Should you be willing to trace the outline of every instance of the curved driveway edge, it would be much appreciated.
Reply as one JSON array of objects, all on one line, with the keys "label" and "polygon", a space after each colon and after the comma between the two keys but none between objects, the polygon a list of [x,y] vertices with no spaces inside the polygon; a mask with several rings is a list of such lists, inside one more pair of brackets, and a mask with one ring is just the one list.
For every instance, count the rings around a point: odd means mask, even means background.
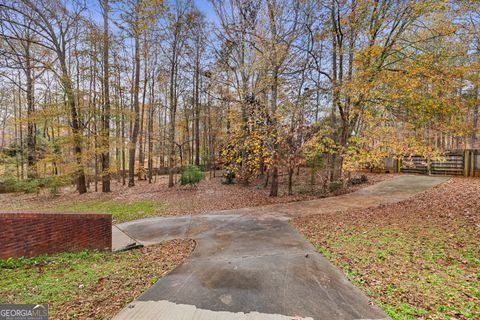
[{"label": "curved driveway edge", "polygon": [[145,219],[121,224],[116,226],[137,242],[147,245],[174,238],[191,238],[197,242],[196,249],[182,265],[159,281],[120,313],[114,319],[226,319],[383,319],[388,318],[383,311],[371,303],[367,296],[346,279],[343,273],[331,264],[309,243],[288,224],[288,219],[296,216],[345,210],[351,208],[365,208],[400,201],[444,182],[447,178],[420,176],[397,176],[391,179],[350,194],[329,198],[278,205],[224,211],[205,215]]}]

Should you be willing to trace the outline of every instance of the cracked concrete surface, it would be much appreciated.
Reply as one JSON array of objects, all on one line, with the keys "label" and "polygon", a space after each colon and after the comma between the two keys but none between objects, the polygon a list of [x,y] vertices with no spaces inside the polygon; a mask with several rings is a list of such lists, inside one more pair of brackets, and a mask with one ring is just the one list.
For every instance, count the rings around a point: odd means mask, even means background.
[{"label": "cracked concrete surface", "polygon": [[119,314],[115,319],[256,319],[387,319],[387,315],[370,301],[367,296],[346,279],[343,273],[331,264],[309,243],[288,224],[289,218],[310,214],[332,212],[355,208],[365,208],[404,200],[417,193],[444,182],[447,178],[420,176],[399,176],[350,194],[337,197],[285,204],[225,211],[204,215],[145,219],[116,225],[123,233],[114,232],[114,249],[126,243],[122,233],[132,237],[135,242],[150,245],[167,239],[184,238],[194,239],[197,245],[190,257],[179,267],[159,281]]},{"label": "cracked concrete surface", "polygon": [[[148,302],[139,301],[132,305],[134,308],[141,309],[141,317],[144,318],[158,319],[157,316],[161,314],[166,319],[174,320],[187,319],[210,320],[292,320],[292,318],[296,320],[313,320],[312,318],[290,317],[277,314],[268,314],[256,312],[250,312],[246,313],[240,312],[236,313],[225,311],[215,311],[200,309],[191,305],[185,305],[172,303],[168,301],[146,301]],[[128,313],[128,311],[122,311],[126,314],[124,318],[122,313],[117,316],[118,319],[132,319]]]}]

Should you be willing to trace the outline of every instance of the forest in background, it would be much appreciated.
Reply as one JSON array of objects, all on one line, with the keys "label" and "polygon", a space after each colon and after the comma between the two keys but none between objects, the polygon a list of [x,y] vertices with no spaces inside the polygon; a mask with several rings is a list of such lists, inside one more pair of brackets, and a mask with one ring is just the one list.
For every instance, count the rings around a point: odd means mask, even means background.
[{"label": "forest in background", "polygon": [[339,181],[345,173],[354,169],[381,166],[384,157],[398,158],[418,154],[430,159],[440,158],[446,150],[478,147],[480,46],[479,33],[480,5],[477,1],[407,0],[211,0],[209,16],[198,8],[193,0],[93,0],[0,0],[0,182],[75,183],[79,193],[86,193],[88,181],[100,182],[102,192],[109,192],[112,178],[133,187],[137,179],[152,181],[153,174],[168,172],[170,188],[176,183],[174,174],[191,163],[205,169],[222,168],[227,181],[233,179],[245,183],[263,175],[272,196],[278,195],[278,172],[287,174],[290,186],[296,169],[301,166],[324,168],[329,181]]}]

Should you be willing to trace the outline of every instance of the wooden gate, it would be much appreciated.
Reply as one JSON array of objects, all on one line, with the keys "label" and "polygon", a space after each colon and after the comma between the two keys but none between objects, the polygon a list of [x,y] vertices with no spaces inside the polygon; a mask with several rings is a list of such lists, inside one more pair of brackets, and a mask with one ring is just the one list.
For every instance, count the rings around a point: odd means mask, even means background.
[{"label": "wooden gate", "polygon": [[440,161],[431,161],[430,163],[422,156],[405,157],[401,163],[401,172],[408,173],[443,175],[468,175],[468,168],[466,172],[466,164],[470,162],[468,160],[467,152],[452,152],[445,155],[444,159]]}]

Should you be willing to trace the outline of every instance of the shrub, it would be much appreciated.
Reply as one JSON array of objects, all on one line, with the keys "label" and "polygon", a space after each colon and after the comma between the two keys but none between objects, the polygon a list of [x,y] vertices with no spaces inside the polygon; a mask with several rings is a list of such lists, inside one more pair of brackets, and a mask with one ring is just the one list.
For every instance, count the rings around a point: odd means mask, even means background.
[{"label": "shrub", "polygon": [[35,179],[28,179],[26,180],[22,180],[17,182],[16,185],[16,191],[18,192],[31,193],[39,193],[41,188],[39,180]]},{"label": "shrub", "polygon": [[341,189],[343,184],[342,183],[341,181],[331,181],[329,184],[329,191],[331,192],[335,192]]},{"label": "shrub", "polygon": [[42,186],[48,188],[49,188],[51,195],[56,196],[60,195],[60,188],[66,184],[65,179],[64,177],[55,175],[56,176],[51,176],[47,177],[42,180]]},{"label": "shrub", "polygon": [[193,165],[189,165],[183,172],[180,178],[180,184],[183,186],[187,185],[194,186],[204,179],[206,175],[204,171],[203,173],[197,166]]},{"label": "shrub", "polygon": [[48,188],[51,194],[56,196],[60,194],[60,188],[68,183],[68,181],[65,176],[48,176],[44,178],[30,178],[23,180],[17,181],[14,177],[8,176],[2,181],[0,181],[0,193],[16,192],[31,193],[39,193],[42,188]]},{"label": "shrub", "polygon": [[311,168],[310,169],[310,183],[312,186],[316,184],[316,177],[319,170],[324,167],[324,156],[321,154],[313,154],[308,157],[306,163],[307,167]]},{"label": "shrub", "polygon": [[362,174],[361,176],[355,176],[350,179],[350,184],[355,185],[362,184],[368,182],[368,177],[366,175]]},{"label": "shrub", "polygon": [[233,184],[235,176],[235,172],[230,168],[227,168],[224,173],[223,175],[222,184],[228,185]]},{"label": "shrub", "polygon": [[7,177],[4,181],[0,181],[0,193],[6,193],[15,192],[16,190],[16,184],[17,182],[15,178],[11,177]]}]

